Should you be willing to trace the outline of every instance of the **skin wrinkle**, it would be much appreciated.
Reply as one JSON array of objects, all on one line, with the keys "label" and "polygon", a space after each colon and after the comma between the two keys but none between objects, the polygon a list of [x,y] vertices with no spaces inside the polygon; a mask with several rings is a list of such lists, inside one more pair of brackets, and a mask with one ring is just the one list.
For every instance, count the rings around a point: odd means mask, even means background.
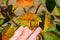
[{"label": "skin wrinkle", "polygon": [[[14,34],[14,36],[12,36],[11,40],[13,39],[16,40],[21,35],[24,30],[24,28],[22,27],[18,28]],[[20,33],[20,32],[22,32]],[[19,30],[19,31],[18,31]],[[18,34],[19,34],[19,35]],[[17,36],[18,35],[18,36]]]},{"label": "skin wrinkle", "polygon": [[[24,28],[21,26],[21,27],[19,27],[14,34],[13,37],[10,40],[37,40],[37,37],[41,30],[41,28],[39,27],[36,28],[36,30],[35,29],[31,30],[27,27]],[[28,36],[31,36],[28,38]],[[24,30],[23,32],[22,30]],[[17,35],[16,33],[18,33]],[[16,39],[13,38],[16,38]],[[16,36],[18,36],[16,37]],[[19,37],[17,38],[17,37]],[[35,30],[35,31],[34,30]],[[34,32],[33,31],[34,31]],[[33,32],[33,33],[32,32]],[[20,34],[21,33],[21,34]],[[32,34],[31,33],[32,33]],[[15,37],[14,36],[15,36]],[[27,38],[28,38],[28,39]]]},{"label": "skin wrinkle", "polygon": [[26,40],[29,35],[34,31],[30,30],[28,29],[30,28],[25,27],[25,30],[22,36],[19,36],[21,37],[17,40]]},{"label": "skin wrinkle", "polygon": [[[39,35],[36,34],[39,34],[41,29],[41,28],[38,27],[34,33],[32,34],[28,40],[32,39],[32,40]],[[37,31],[38,31],[38,32],[37,33]]]}]

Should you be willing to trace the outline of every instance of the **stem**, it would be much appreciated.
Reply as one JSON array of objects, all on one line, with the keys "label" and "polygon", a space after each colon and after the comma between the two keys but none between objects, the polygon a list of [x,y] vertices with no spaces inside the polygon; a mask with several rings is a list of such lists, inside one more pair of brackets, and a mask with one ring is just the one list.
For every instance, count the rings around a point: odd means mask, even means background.
[{"label": "stem", "polygon": [[17,24],[11,17],[8,12],[6,13],[9,19],[13,21],[12,22],[18,26],[18,27],[21,26]]},{"label": "stem", "polygon": [[37,10],[38,11],[40,6],[42,5],[40,4],[39,4],[35,12],[35,14],[37,14]]},{"label": "stem", "polygon": [[24,8],[23,7],[24,13],[26,13],[26,9]]},{"label": "stem", "polygon": [[56,21],[54,21],[56,24],[60,25],[60,22]]},{"label": "stem", "polygon": [[31,6],[28,10],[28,13],[33,7],[35,6]]}]

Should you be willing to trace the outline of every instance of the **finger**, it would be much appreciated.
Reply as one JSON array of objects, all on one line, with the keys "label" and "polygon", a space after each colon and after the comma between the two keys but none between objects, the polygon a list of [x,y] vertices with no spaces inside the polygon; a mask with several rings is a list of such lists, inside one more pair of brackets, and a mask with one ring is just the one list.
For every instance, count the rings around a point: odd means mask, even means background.
[{"label": "finger", "polygon": [[28,37],[33,31],[31,30],[27,27],[25,27],[24,34],[23,32],[22,37],[21,35],[19,39],[16,40],[26,40]]},{"label": "finger", "polygon": [[15,40],[21,35],[24,30],[24,28],[22,26],[20,27],[16,30],[14,34],[10,39],[11,40]]},{"label": "finger", "polygon": [[41,30],[41,28],[39,26],[35,31],[30,37],[28,40],[34,40],[34,38],[36,38],[40,32]]}]

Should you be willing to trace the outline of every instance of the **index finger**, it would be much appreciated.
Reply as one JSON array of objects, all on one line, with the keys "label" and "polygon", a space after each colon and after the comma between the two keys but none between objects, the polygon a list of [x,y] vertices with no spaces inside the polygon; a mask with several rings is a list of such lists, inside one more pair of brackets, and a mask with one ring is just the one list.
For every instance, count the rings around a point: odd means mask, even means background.
[{"label": "index finger", "polygon": [[39,34],[41,32],[41,28],[39,27],[37,28],[36,29],[33,33],[29,38],[28,40],[34,40],[34,38],[36,38]]}]

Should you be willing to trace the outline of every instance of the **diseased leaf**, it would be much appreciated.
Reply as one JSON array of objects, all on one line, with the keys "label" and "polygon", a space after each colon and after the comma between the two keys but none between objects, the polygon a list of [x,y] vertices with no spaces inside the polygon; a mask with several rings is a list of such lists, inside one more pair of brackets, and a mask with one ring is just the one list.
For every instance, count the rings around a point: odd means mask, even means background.
[{"label": "diseased leaf", "polygon": [[23,26],[26,26],[31,28],[38,24],[40,22],[42,22],[41,18],[35,14],[33,13],[24,13],[24,14],[18,17],[16,21],[17,23]]},{"label": "diseased leaf", "polygon": [[51,12],[52,12],[55,6],[56,5],[55,0],[46,0],[46,6],[48,11]]},{"label": "diseased leaf", "polygon": [[55,0],[56,4],[60,7],[60,0]]},{"label": "diseased leaf", "polygon": [[[0,29],[1,33],[0,34],[2,38],[0,39],[5,40],[7,40],[12,36],[15,31],[14,25],[9,23],[4,27],[3,28],[1,31]],[[2,28],[1,26],[0,28]]]}]

